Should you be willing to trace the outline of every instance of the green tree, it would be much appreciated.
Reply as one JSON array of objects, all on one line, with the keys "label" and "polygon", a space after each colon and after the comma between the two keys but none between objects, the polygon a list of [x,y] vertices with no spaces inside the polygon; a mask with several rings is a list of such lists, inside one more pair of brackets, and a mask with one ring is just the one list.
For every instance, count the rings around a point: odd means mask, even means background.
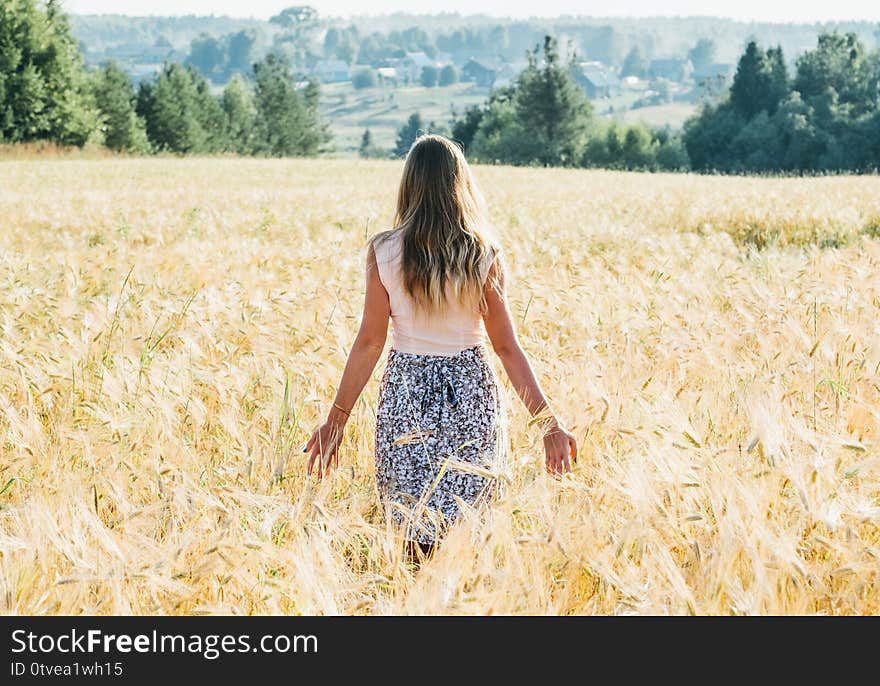
[{"label": "green tree", "polygon": [[851,107],[853,115],[857,116],[876,109],[877,104],[879,71],[876,56],[869,55],[855,33],[843,35],[835,32],[819,36],[816,49],[803,54],[797,61],[797,73],[793,86],[805,100],[821,95],[829,90],[833,90],[840,103]]},{"label": "green tree", "polygon": [[730,100],[735,110],[747,118],[754,116],[761,108],[762,93],[765,87],[766,73],[765,54],[755,41],[750,41],[739,61],[730,93]]},{"label": "green tree", "polygon": [[763,110],[772,115],[789,90],[788,77],[781,48],[765,52],[753,41],[748,44],[744,55],[740,58],[730,93],[730,101],[735,111],[748,120]]},{"label": "green tree", "polygon": [[356,40],[357,36],[357,30],[354,26],[347,29],[332,27],[325,34],[323,50],[324,57],[328,59],[339,59],[349,64],[353,63],[358,51]]},{"label": "green tree", "polygon": [[523,154],[523,142],[526,138],[526,133],[523,129],[518,117],[514,101],[515,97],[515,86],[510,86],[503,89],[494,89],[486,106],[481,114],[478,127],[473,137],[471,152],[473,158],[480,161],[492,163],[525,164],[531,160]]},{"label": "green tree", "polygon": [[256,110],[253,94],[247,82],[239,75],[234,75],[225,88],[221,100],[221,105],[226,118],[226,137],[227,145],[230,150],[239,154],[252,154],[254,150],[254,130],[256,118]]},{"label": "green tree", "polygon": [[484,111],[482,106],[478,105],[473,105],[465,109],[461,118],[458,118],[454,110],[451,125],[451,134],[452,138],[460,143],[465,151],[469,152],[476,133],[481,123]]},{"label": "green tree", "polygon": [[393,153],[396,157],[405,157],[413,143],[424,128],[424,124],[420,113],[417,112],[410,115],[406,122],[398,129],[396,141]]},{"label": "green tree", "polygon": [[312,27],[318,22],[318,14],[317,10],[310,6],[293,6],[283,10],[278,14],[270,18],[269,22],[289,31],[297,31],[307,27]]},{"label": "green tree", "polygon": [[751,41],[739,61],[730,91],[730,101],[736,113],[748,120],[763,110],[772,115],[789,90],[788,75],[781,47],[764,52],[755,41]]},{"label": "green tree", "polygon": [[625,77],[628,76],[643,77],[645,73],[646,67],[645,61],[639,48],[635,46],[627,53],[622,66],[621,75]]},{"label": "green tree", "polygon": [[7,1],[0,5],[0,141],[17,142],[45,139],[64,145],[82,146],[99,132],[100,117],[78,47],[71,33],[69,23],[56,0],[48,0],[44,7],[33,0]]},{"label": "green tree", "polygon": [[798,58],[796,75],[790,83],[781,48],[773,48],[764,53],[752,42],[740,61],[728,101],[705,107],[685,125],[684,144],[695,169],[742,172],[809,171],[872,171],[878,167],[876,131],[880,74],[880,57],[867,52],[854,34],[834,33],[819,35],[816,48]]},{"label": "green tree", "polygon": [[341,30],[335,27],[331,27],[327,31],[324,38],[324,44],[323,49],[325,58],[335,58],[336,54],[336,50],[340,43],[342,34]]},{"label": "green tree", "polygon": [[695,70],[699,70],[707,67],[713,63],[715,59],[716,47],[715,42],[710,39],[703,38],[698,40],[696,44],[688,52],[688,56]]},{"label": "green tree", "polygon": [[227,60],[227,51],[225,46],[218,40],[204,33],[192,40],[189,55],[186,59],[186,63],[193,66],[206,77],[216,81],[225,71]]},{"label": "green tree", "polygon": [[252,73],[253,54],[258,34],[253,30],[243,30],[231,34],[226,37],[226,46],[225,50],[227,63],[225,69],[227,75],[237,72],[248,75]]},{"label": "green tree", "polygon": [[514,101],[517,119],[522,129],[528,132],[528,137],[522,140],[521,158],[547,166],[575,165],[579,162],[592,116],[592,107],[583,90],[570,76],[570,67],[561,65],[556,40],[546,35],[543,47],[543,65],[539,62],[539,47],[528,53],[528,65],[517,80]]},{"label": "green tree", "polygon": [[137,112],[145,120],[147,135],[152,146],[158,150],[181,153],[209,153],[225,149],[225,115],[219,102],[211,94],[207,81],[194,67],[171,63],[166,63],[154,80],[141,82],[138,94]]},{"label": "green tree", "polygon": [[255,65],[256,139],[256,151],[271,156],[315,156],[330,139],[319,113],[319,88],[317,82],[310,80],[304,88],[296,89],[289,62],[281,56],[271,54]]},{"label": "green tree", "polygon": [[737,165],[730,152],[731,142],[747,121],[734,109],[728,100],[717,105],[705,104],[698,114],[684,122],[683,141],[689,158],[694,169],[704,171],[733,171]]},{"label": "green tree", "polygon": [[655,152],[651,134],[643,125],[629,126],[624,135],[621,153],[621,163],[624,168],[632,170],[652,169],[655,159]]},{"label": "green tree", "polygon": [[690,163],[680,137],[672,134],[668,129],[650,130],[641,124],[622,127],[614,121],[599,125],[593,129],[586,145],[581,166],[645,171],[666,170],[684,170],[689,169]]},{"label": "green tree", "polygon": [[608,168],[613,169],[621,167],[622,142],[619,125],[614,120],[600,125],[594,129],[585,146],[580,166],[596,168]]},{"label": "green tree", "polygon": [[276,37],[273,52],[284,57],[298,68],[304,68],[308,62],[311,54],[310,47],[313,36],[319,25],[319,16],[317,10],[310,6],[305,5],[289,7],[271,18],[269,22],[282,28],[282,34]]},{"label": "green tree", "polygon": [[376,145],[369,128],[364,130],[359,148],[359,156],[363,158],[378,158],[387,157],[387,152]]},{"label": "green tree", "polygon": [[359,148],[359,153],[361,157],[368,157],[368,152],[372,147],[372,136],[369,128],[364,130]]},{"label": "green tree", "polygon": [[780,138],[779,143],[783,152],[777,168],[785,170],[809,170],[818,169],[829,142],[827,135],[815,126],[815,109],[803,100],[799,92],[793,91],[780,106],[775,116],[776,129]]},{"label": "green tree", "polygon": [[767,66],[769,73],[769,81],[767,89],[768,114],[775,112],[779,105],[788,95],[791,91],[791,84],[782,48],[778,46],[767,50],[766,57]]},{"label": "green tree", "polygon": [[736,171],[768,172],[778,169],[783,151],[780,144],[780,135],[776,125],[775,119],[770,116],[766,110],[762,110],[742,126],[731,141],[728,154],[732,161],[731,168]]},{"label": "green tree", "polygon": [[670,171],[685,171],[691,168],[690,161],[682,140],[681,136],[675,136],[661,142],[656,152],[656,161],[658,169]]},{"label": "green tree", "polygon": [[439,75],[439,86],[446,87],[454,84],[458,82],[458,73],[454,65],[448,64],[441,69]]},{"label": "green tree", "polygon": [[110,61],[94,75],[93,88],[95,102],[101,114],[104,143],[111,150],[145,153],[150,150],[143,119],[138,116],[136,110],[136,93],[130,77],[114,61]]},{"label": "green tree", "polygon": [[435,87],[438,85],[439,71],[436,67],[428,65],[422,68],[420,76],[420,83],[425,87]]},{"label": "green tree", "polygon": [[377,85],[376,71],[370,67],[361,67],[353,70],[351,78],[352,84],[355,89],[362,89],[376,87]]}]

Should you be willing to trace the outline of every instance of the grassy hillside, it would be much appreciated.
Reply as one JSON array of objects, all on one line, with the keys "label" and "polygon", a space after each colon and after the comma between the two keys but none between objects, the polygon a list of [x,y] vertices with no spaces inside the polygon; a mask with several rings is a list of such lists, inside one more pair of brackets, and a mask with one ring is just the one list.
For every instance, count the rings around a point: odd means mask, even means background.
[{"label": "grassy hillside", "polygon": [[359,90],[353,88],[350,83],[322,84],[321,91],[321,111],[329,125],[334,137],[335,155],[342,157],[356,156],[365,129],[370,128],[375,146],[391,149],[394,145],[398,129],[412,113],[419,112],[427,125],[432,121],[439,126],[448,127],[452,114],[453,104],[459,113],[471,105],[481,104],[487,99],[488,89],[479,89],[472,83],[461,83],[446,87],[427,88],[420,86],[393,88],[378,87]]},{"label": "grassy hillside", "polygon": [[632,124],[641,122],[651,127],[658,127],[669,126],[673,129],[681,129],[687,119],[697,111],[697,105],[685,103],[671,103],[662,105],[650,106],[621,112],[615,115],[624,122]]},{"label": "grassy hillside", "polygon": [[0,326],[0,601],[4,613],[785,613],[880,613],[876,573],[880,542],[880,345],[880,179],[873,177],[780,180],[477,167],[511,269],[510,300],[522,341],[548,396],[581,442],[575,474],[554,482],[541,469],[540,444],[494,357],[508,399],[514,472],[504,499],[459,524],[434,559],[415,575],[402,561],[400,541],[386,528],[372,482],[374,406],[384,355],[352,416],[335,479],[309,483],[300,448],[331,402],[363,305],[363,240],[388,224],[401,165],[392,161],[118,160],[19,160],[0,163]]}]

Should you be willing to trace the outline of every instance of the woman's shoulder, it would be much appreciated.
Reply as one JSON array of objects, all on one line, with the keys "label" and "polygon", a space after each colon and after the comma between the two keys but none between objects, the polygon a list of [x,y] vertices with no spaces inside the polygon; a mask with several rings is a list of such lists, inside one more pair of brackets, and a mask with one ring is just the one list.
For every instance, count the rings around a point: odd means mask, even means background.
[{"label": "woman's shoulder", "polygon": [[394,244],[401,232],[397,229],[391,229],[378,232],[368,239],[367,246],[368,252],[371,248],[374,252],[377,260],[382,260],[389,259],[389,250]]},{"label": "woman's shoulder", "polygon": [[485,283],[492,269],[493,265],[503,260],[503,251],[500,242],[494,239],[491,239],[486,242],[485,251],[480,264],[482,281]]},{"label": "woman's shoulder", "polygon": [[499,241],[495,239],[486,240],[484,255],[483,253],[483,260],[487,268],[498,258],[502,258],[503,252],[502,247]]}]

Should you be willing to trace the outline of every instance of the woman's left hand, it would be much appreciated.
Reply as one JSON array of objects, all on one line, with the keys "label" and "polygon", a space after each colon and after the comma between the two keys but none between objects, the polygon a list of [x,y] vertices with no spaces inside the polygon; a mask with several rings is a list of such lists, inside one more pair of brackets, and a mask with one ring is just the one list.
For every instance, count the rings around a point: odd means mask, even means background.
[{"label": "woman's left hand", "polygon": [[308,462],[307,473],[311,475],[316,466],[319,480],[333,468],[338,467],[338,450],[344,434],[345,421],[329,419],[315,431],[305,447],[304,452],[310,452]]}]

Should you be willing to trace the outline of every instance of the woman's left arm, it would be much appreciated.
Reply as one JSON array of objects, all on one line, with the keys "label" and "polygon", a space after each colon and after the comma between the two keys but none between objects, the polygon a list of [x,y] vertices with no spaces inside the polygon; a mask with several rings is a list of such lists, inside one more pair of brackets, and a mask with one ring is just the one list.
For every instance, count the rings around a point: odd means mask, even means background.
[{"label": "woman's left arm", "polygon": [[363,313],[360,328],[350,351],[336,395],[326,420],[314,433],[304,448],[304,452],[309,452],[308,473],[312,473],[314,466],[318,463],[318,476],[322,476],[330,467],[338,465],[338,450],[349,415],[372,374],[385,346],[390,315],[390,304],[388,294],[380,279],[374,251],[372,245],[368,249],[366,263],[366,290]]}]

